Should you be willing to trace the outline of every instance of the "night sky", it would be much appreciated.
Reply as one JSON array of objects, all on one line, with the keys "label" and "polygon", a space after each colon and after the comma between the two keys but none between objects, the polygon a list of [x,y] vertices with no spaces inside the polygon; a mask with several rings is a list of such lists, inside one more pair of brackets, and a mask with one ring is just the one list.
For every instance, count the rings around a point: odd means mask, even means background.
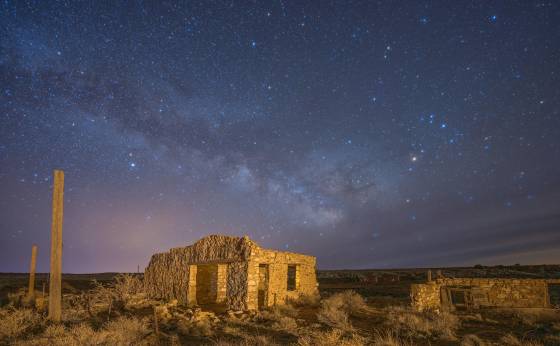
[{"label": "night sky", "polygon": [[2,1],[0,11],[0,271],[27,271],[32,243],[39,244],[38,271],[48,271],[53,169],[62,169],[66,173],[63,270],[69,272],[132,271],[146,266],[152,253],[189,244],[208,234],[248,235],[262,246],[316,255],[319,268],[375,268],[560,262],[560,1],[294,1],[167,2],[100,2]]}]

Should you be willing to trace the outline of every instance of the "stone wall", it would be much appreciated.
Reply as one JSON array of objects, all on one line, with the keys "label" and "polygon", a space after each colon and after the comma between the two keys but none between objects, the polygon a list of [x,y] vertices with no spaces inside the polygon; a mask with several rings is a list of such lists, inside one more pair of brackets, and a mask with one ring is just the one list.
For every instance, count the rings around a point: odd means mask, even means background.
[{"label": "stone wall", "polygon": [[[287,299],[297,300],[301,295],[318,296],[318,291],[315,266],[316,262],[315,257],[300,254],[270,250],[268,249],[254,248],[248,266],[248,298],[247,305],[248,309],[258,309],[258,297],[259,265],[264,264],[268,265],[268,289],[266,293],[265,302],[266,306],[272,306],[285,303]],[[296,265],[296,289],[292,291],[287,291],[287,285],[288,265]]]},{"label": "stone wall", "polygon": [[[167,252],[153,255],[148,266],[145,271],[144,278],[146,291],[150,297],[161,299],[176,299],[181,303],[193,303],[193,292],[189,292],[189,282],[194,285],[196,274],[189,276],[189,265],[199,263],[216,263],[243,262],[248,260],[252,247],[259,247],[247,237],[234,237],[219,235],[210,235],[187,247],[174,248]],[[233,290],[240,291],[240,287]]]},{"label": "stone wall", "polygon": [[[318,296],[315,266],[316,262],[315,257],[293,253],[262,249],[247,237],[235,237],[212,235],[199,240],[191,246],[171,249],[169,252],[153,255],[149,264],[145,271],[145,288],[150,297],[160,299],[176,299],[181,303],[193,306],[202,303],[197,301],[197,285],[199,294],[206,289],[216,293],[216,303],[225,303],[228,308],[236,310],[250,310],[259,308],[258,301],[259,265],[265,265],[268,270],[268,283],[264,299],[265,307],[283,303],[288,299],[297,299],[303,295]],[[296,265],[296,288],[291,291],[287,291],[287,281],[288,265]],[[208,264],[213,264],[212,268],[217,268],[212,275],[199,273]],[[197,283],[197,276],[199,281],[207,277],[209,282]]]},{"label": "stone wall", "polygon": [[227,268],[227,277],[226,302],[228,307],[234,310],[247,310],[247,286],[248,278],[247,274],[248,262],[231,262]]},{"label": "stone wall", "polygon": [[[540,279],[496,279],[474,278],[443,278],[423,284],[413,284],[411,290],[411,297],[412,305],[418,310],[428,310],[453,309],[459,307],[468,309],[487,308],[549,308],[548,285],[560,283],[560,280]],[[459,294],[466,299],[464,305],[453,302],[452,294]]]}]

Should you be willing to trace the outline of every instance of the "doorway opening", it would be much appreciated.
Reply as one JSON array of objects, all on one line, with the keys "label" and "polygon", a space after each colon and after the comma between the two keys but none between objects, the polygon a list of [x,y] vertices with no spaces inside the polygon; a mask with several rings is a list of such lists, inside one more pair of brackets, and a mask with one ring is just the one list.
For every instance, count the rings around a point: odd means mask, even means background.
[{"label": "doorway opening", "polygon": [[259,267],[258,291],[258,309],[262,309],[268,306],[268,297],[269,275],[269,265],[265,264],[260,264]]},{"label": "doorway opening", "polygon": [[560,284],[548,284],[548,293],[550,306],[557,309],[560,308]]},{"label": "doorway opening", "polygon": [[204,264],[202,265],[197,265],[196,282],[196,300],[199,305],[204,305],[215,304],[217,300],[218,286],[217,288],[218,268],[218,264]]}]

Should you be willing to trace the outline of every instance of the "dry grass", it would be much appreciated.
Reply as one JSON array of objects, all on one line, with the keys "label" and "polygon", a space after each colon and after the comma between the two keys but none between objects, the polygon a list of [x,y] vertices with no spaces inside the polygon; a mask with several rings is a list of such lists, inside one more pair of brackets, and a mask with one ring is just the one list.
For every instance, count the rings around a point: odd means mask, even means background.
[{"label": "dry grass", "polygon": [[208,337],[214,335],[215,331],[214,332],[215,327],[213,323],[208,319],[202,319],[198,320],[192,321],[185,320],[181,320],[177,322],[177,328],[180,333],[184,335],[203,336]]},{"label": "dry grass", "polygon": [[358,294],[353,291],[343,291],[345,292],[335,294],[321,301],[321,305],[317,317],[319,321],[332,327],[344,330],[351,330],[352,326],[349,319],[349,316],[354,315],[358,312],[364,310],[366,306],[364,299]]},{"label": "dry grass", "polygon": [[436,337],[448,340],[456,340],[456,332],[460,324],[459,319],[453,314],[445,312],[440,313],[428,312],[418,312],[406,307],[397,307],[386,308],[386,313],[387,324],[392,328],[394,328],[403,334],[415,338]]},{"label": "dry grass", "polygon": [[144,288],[142,280],[138,277],[130,274],[118,274],[115,278],[114,290],[116,299],[126,302],[130,299],[131,296],[144,292]]},{"label": "dry grass", "polygon": [[146,337],[151,332],[148,328],[146,321],[131,317],[121,317],[105,324],[101,330],[94,330],[88,323],[82,323],[75,325],[70,328],[65,328],[63,324],[50,325],[40,334],[26,340],[21,340],[16,344],[28,346],[43,345],[66,346],[97,345],[115,345],[119,346],[132,345],[140,345],[147,344]]},{"label": "dry grass", "polygon": [[294,306],[290,304],[284,305],[279,305],[267,310],[259,311],[256,317],[256,321],[263,321],[280,322],[281,319],[289,318],[294,319],[298,316],[298,310]]},{"label": "dry grass", "polygon": [[294,334],[297,332],[298,326],[295,319],[291,317],[285,316],[284,316],[280,318],[273,324],[273,328],[280,330],[281,330]]},{"label": "dry grass", "polygon": [[320,295],[300,294],[297,299],[292,300],[291,298],[288,302],[288,303],[296,307],[301,307],[305,306],[310,307],[315,307],[319,306],[320,302]]},{"label": "dry grass", "polygon": [[[513,346],[543,346],[543,343],[540,342],[535,340],[520,340],[514,335],[510,333],[504,336],[500,339],[500,344],[502,345]],[[556,341],[548,342],[545,344],[550,345],[558,345],[560,344],[557,339]]]},{"label": "dry grass", "polygon": [[398,332],[391,329],[380,330],[376,331],[372,341],[371,345],[376,346],[412,346],[414,345],[409,339],[407,340],[399,336]]},{"label": "dry grass", "polygon": [[118,345],[130,345],[137,344],[147,336],[150,332],[147,320],[142,320],[137,318],[121,316],[115,320],[108,322],[104,327],[104,331],[106,334],[106,339],[109,344]]},{"label": "dry grass", "polygon": [[339,329],[332,329],[328,331],[318,331],[312,332],[308,334],[300,336],[297,343],[298,346],[313,346],[317,345],[328,346],[361,346],[366,345],[367,340],[359,335],[355,333],[351,332],[345,332]]},{"label": "dry grass", "polygon": [[9,308],[0,310],[0,344],[2,341],[6,342],[10,341],[39,329],[44,325],[44,320],[42,316],[33,310],[29,309],[18,309],[11,307]]},{"label": "dry grass", "polygon": [[213,342],[212,345],[219,346],[274,346],[279,345],[268,337],[263,335],[256,336],[252,336],[244,335],[242,341],[230,342],[232,341],[220,339]]},{"label": "dry grass", "polygon": [[487,343],[474,334],[468,334],[463,337],[460,344],[462,346],[485,346],[488,344]]}]

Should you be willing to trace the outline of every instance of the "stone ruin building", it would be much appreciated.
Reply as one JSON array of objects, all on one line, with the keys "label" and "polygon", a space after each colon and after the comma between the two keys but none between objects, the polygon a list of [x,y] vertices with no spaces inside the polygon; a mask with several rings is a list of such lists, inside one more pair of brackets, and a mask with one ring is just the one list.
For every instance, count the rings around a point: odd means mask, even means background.
[{"label": "stone ruin building", "polygon": [[446,310],[455,311],[490,308],[560,308],[560,279],[521,279],[499,278],[441,278],[422,284],[413,284],[411,288],[411,298],[413,307],[420,311],[427,310]]},{"label": "stone ruin building", "polygon": [[315,257],[305,255],[262,248],[247,237],[235,237],[219,235],[210,235],[199,240],[190,246],[174,248],[166,252],[153,255],[144,275],[147,292],[150,297],[169,300],[174,299],[188,306],[202,306],[213,309],[254,310],[285,303],[289,299],[297,300],[303,296],[318,296],[318,292],[315,267],[316,261]]}]

